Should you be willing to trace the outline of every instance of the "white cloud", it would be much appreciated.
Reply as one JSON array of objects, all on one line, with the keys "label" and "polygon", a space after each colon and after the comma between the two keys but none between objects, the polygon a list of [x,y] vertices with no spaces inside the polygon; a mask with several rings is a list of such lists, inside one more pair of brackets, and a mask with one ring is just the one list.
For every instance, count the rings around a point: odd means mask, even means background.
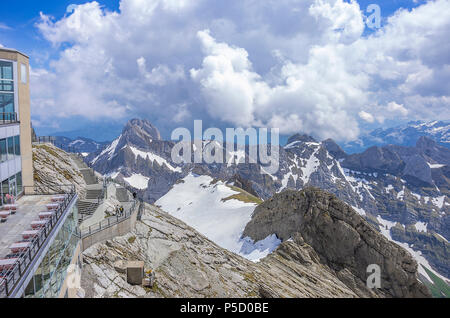
[{"label": "white cloud", "polygon": [[32,79],[33,117],[42,121],[50,110],[54,117],[78,115],[93,119],[101,117],[120,118],[140,115],[149,117],[158,127],[170,129],[198,118],[208,121],[211,125],[278,126],[282,133],[305,132],[322,138],[331,137],[340,140],[349,140],[358,137],[361,124],[379,122],[389,119],[449,119],[450,65],[450,5],[448,0],[430,1],[411,11],[401,10],[388,18],[383,28],[368,36],[364,36],[363,14],[357,2],[340,0],[272,1],[267,5],[249,0],[220,2],[201,0],[121,0],[119,12],[107,11],[95,1],[76,6],[73,12],[58,21],[42,13],[38,28],[53,46],[62,48],[58,59],[52,60],[48,70],[33,70]]},{"label": "white cloud", "polygon": [[367,122],[372,123],[375,121],[375,120],[372,114],[369,113],[364,111],[361,111],[358,113],[360,118]]},{"label": "white cloud", "polygon": [[4,23],[0,22],[0,30],[11,30],[11,27],[10,27]]},{"label": "white cloud", "polygon": [[144,57],[140,57],[137,61],[138,66],[140,72],[149,83],[153,85],[163,86],[171,82],[174,82],[178,80],[183,79],[185,76],[183,68],[181,65],[177,65],[173,71],[169,67],[165,65],[158,65],[148,72],[146,68],[146,61]]},{"label": "white cloud", "polygon": [[398,114],[402,116],[406,116],[408,114],[408,110],[402,105],[398,104],[395,102],[391,102],[387,104],[387,109],[389,112]]},{"label": "white cloud", "polygon": [[331,1],[317,0],[310,6],[309,11],[311,15],[317,19],[323,19],[326,30],[325,34],[331,41],[340,41],[346,43],[350,43],[358,39],[362,35],[364,28],[363,16],[361,15],[360,8],[357,2],[353,0],[349,3],[341,1]]}]

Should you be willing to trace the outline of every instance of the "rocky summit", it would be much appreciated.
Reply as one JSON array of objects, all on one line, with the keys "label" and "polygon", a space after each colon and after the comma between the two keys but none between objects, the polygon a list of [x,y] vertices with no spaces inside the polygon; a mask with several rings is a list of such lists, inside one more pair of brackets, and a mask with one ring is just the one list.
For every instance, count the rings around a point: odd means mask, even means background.
[{"label": "rocky summit", "polygon": [[318,256],[322,264],[330,268],[340,280],[356,293],[361,296],[367,295],[368,291],[363,288],[367,278],[367,269],[370,264],[377,264],[381,269],[381,289],[372,290],[379,295],[394,297],[424,297],[429,296],[428,290],[418,279],[417,264],[408,252],[399,246],[391,242],[381,235],[353,209],[333,195],[316,188],[308,188],[301,191],[288,190],[278,194],[257,207],[251,220],[246,226],[243,236],[247,236],[256,241],[260,240],[274,233],[285,242],[293,238],[296,244],[307,244]]}]

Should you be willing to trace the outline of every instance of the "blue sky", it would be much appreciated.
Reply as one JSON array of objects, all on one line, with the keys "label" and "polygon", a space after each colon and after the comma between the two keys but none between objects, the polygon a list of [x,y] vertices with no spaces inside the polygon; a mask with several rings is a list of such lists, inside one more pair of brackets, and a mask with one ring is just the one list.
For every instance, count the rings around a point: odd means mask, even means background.
[{"label": "blue sky", "polygon": [[[99,5],[85,1],[9,1],[0,13],[0,45],[18,49],[30,55],[32,70],[32,118],[39,135],[70,130],[98,140],[109,139],[119,133],[123,123],[133,117],[147,117],[159,128],[167,139],[173,129],[180,126],[191,127],[194,119],[203,119],[205,125],[218,127],[255,126],[280,127],[284,136],[299,132],[309,133],[319,139],[331,137],[340,141],[353,140],[371,128],[390,126],[416,119],[448,119],[449,85],[434,84],[450,77],[447,49],[442,43],[448,29],[449,1],[443,0],[426,2],[409,0],[377,1],[310,0],[261,1],[257,7],[250,1],[160,0],[122,0],[121,10],[118,1],[98,1]],[[378,4],[381,9],[383,27],[379,30],[371,30],[360,23],[369,4]],[[78,5],[73,13],[67,13],[68,5]],[[392,16],[400,8],[408,9],[403,13]],[[431,23],[429,15],[441,15]],[[431,35],[423,40],[421,34]],[[99,57],[93,52],[102,52]]]}]

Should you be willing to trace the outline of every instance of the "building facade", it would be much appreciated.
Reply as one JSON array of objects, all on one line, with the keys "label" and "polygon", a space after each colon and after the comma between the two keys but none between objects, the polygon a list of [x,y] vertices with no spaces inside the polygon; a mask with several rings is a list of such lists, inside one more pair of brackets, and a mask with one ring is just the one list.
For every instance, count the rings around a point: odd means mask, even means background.
[{"label": "building facade", "polygon": [[0,206],[22,195],[24,191],[24,185],[29,186],[33,186],[32,145],[31,140],[30,99],[29,72],[29,59],[26,55],[15,50],[0,47],[0,186]]},{"label": "building facade", "polygon": [[73,185],[54,185],[50,187],[34,186],[30,107],[29,58],[24,54],[15,50],[0,47],[0,212],[2,216],[0,220],[0,288],[0,298],[35,297],[76,297],[77,285],[73,283],[74,279],[73,275],[79,273],[81,264],[81,241],[77,233],[78,225],[77,194]]}]

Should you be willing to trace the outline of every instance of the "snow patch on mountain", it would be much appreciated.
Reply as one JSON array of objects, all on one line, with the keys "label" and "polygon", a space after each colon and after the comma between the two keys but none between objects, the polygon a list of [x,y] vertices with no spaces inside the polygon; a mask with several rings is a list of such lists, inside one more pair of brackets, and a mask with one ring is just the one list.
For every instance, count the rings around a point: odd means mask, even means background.
[{"label": "snow patch on mountain", "polygon": [[134,174],[129,177],[124,179],[129,185],[137,189],[142,190],[147,188],[148,186],[148,181],[151,179],[140,174]]},{"label": "snow patch on mountain", "polygon": [[419,232],[425,232],[426,234],[427,230],[427,223],[423,222],[416,222],[415,225],[416,230]]},{"label": "snow patch on mountain", "polygon": [[138,156],[144,158],[142,159],[147,159],[147,157],[150,161],[155,162],[155,161],[161,166],[165,165],[169,169],[174,172],[181,172],[182,171],[180,167],[174,167],[165,159],[151,152],[146,152],[138,149],[132,146],[129,147],[137,159]]},{"label": "snow patch on mountain", "polygon": [[381,225],[378,227],[380,228],[380,232],[387,238],[392,241],[391,233],[390,232],[391,228],[395,226],[396,222],[389,221],[384,219],[379,215],[377,216],[377,220]]},{"label": "snow patch on mountain", "polygon": [[107,154],[108,154],[108,156],[107,160],[111,160],[113,157],[119,142],[122,136],[121,134],[117,139],[116,139],[106,148],[97,156],[91,161],[91,163],[92,165],[96,163],[98,159]]},{"label": "snow patch on mountain", "polygon": [[438,169],[443,167],[447,165],[443,164],[434,164],[428,163],[429,167],[432,169]]},{"label": "snow patch on mountain", "polygon": [[315,172],[320,165],[320,161],[316,156],[317,152],[321,148],[317,147],[314,151],[313,153],[308,160],[307,160],[305,165],[301,167],[302,174],[301,179],[303,180],[304,184],[307,184],[310,178],[311,174]]},{"label": "snow patch on mountain", "polygon": [[[393,239],[390,232],[391,228],[394,227],[397,222],[392,222],[384,219],[378,214],[377,220],[380,224],[380,231],[386,238],[395,243],[399,245],[405,249],[411,254],[418,264],[418,269],[419,273],[432,283],[434,283],[428,275],[424,268],[425,267],[439,277],[445,281],[449,280],[434,270],[426,259],[422,255],[421,251],[416,251],[411,248],[409,244],[400,242]],[[415,224],[417,230],[418,227],[423,230],[424,228],[423,224],[419,224]],[[426,230],[426,223],[425,225],[425,232]]]},{"label": "snow patch on mountain", "polygon": [[435,197],[437,198],[432,198],[432,202],[433,204],[441,209],[442,209],[444,205],[444,201],[446,196],[444,195],[445,196]]},{"label": "snow patch on mountain", "polygon": [[266,241],[253,243],[246,239],[241,239],[243,231],[247,223],[251,220],[251,216],[257,204],[252,203],[246,203],[236,199],[228,199],[232,196],[238,194],[223,182],[215,180],[209,176],[203,175],[199,176],[191,173],[174,186],[166,195],[156,201],[156,205],[175,217],[185,222],[220,246],[233,252],[241,255],[251,260],[256,261],[270,253],[280,243],[273,238],[267,238]]}]

